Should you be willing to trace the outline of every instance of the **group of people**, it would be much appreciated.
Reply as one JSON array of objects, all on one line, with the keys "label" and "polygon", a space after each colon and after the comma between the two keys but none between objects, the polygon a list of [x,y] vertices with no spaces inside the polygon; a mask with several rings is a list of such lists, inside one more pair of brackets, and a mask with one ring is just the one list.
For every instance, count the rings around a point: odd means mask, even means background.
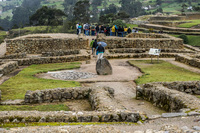
[{"label": "group of people", "polygon": [[129,28],[125,27],[125,28],[122,26],[118,26],[114,25],[112,26],[106,25],[108,26],[101,25],[87,24],[89,23],[83,24],[83,28],[81,25],[82,24],[77,23],[76,26],[77,31],[77,35],[81,33],[82,33],[82,29],[83,29],[83,33],[88,36],[90,35],[93,36],[97,35],[99,33],[103,33],[107,36],[116,36],[123,37],[127,35],[127,34],[134,33],[138,33],[138,29],[136,28],[131,29],[129,26]]},{"label": "group of people", "polygon": [[101,42],[97,43],[97,40],[96,39],[92,39],[91,44],[90,42],[90,46],[92,49],[92,54],[95,58],[97,55],[97,59],[102,59],[103,57],[104,51],[105,53],[105,49],[101,44]]}]

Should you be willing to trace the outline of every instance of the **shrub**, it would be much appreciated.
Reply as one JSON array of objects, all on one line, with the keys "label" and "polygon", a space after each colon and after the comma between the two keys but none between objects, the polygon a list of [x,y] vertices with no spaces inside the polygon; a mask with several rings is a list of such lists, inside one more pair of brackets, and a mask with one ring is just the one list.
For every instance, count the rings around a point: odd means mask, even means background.
[{"label": "shrub", "polygon": [[186,45],[187,44],[189,43],[188,38],[185,34],[181,34],[181,35],[177,37],[183,39],[183,41]]}]

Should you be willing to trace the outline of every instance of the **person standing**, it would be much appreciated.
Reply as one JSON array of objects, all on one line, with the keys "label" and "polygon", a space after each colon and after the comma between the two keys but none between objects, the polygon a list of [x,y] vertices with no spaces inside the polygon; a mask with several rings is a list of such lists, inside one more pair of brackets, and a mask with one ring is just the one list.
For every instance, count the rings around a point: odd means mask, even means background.
[{"label": "person standing", "polygon": [[93,38],[91,42],[90,41],[90,46],[92,50],[92,56],[93,54],[93,48],[94,50],[93,46],[94,40]]},{"label": "person standing", "polygon": [[96,25],[96,36],[99,32],[99,25]]},{"label": "person standing", "polygon": [[110,29],[109,25],[107,25],[106,30],[106,36],[109,36],[110,34]]},{"label": "person standing", "polygon": [[126,26],[124,29],[124,34],[126,37],[128,30],[128,28]]},{"label": "person standing", "polygon": [[79,33],[79,28],[78,30],[79,24],[78,22],[76,25],[77,32],[77,36]]},{"label": "person standing", "polygon": [[100,44],[102,43],[99,43],[97,50],[98,54],[98,59],[102,59],[103,58],[103,54],[105,51],[104,47]]},{"label": "person standing", "polygon": [[95,27],[92,23],[91,30],[91,35],[94,36],[95,34]]},{"label": "person standing", "polygon": [[96,38],[93,43],[93,56],[95,57],[96,50],[98,46]]},{"label": "person standing", "polygon": [[87,34],[85,32],[85,28],[86,24],[83,24],[83,25],[84,34]]},{"label": "person standing", "polygon": [[82,27],[80,23],[78,27],[79,33],[80,35],[81,33],[81,31]]},{"label": "person standing", "polygon": [[85,35],[88,36],[89,34],[89,24],[87,22],[85,25]]},{"label": "person standing", "polygon": [[111,30],[112,32],[112,36],[116,35],[115,34],[115,27],[114,24]]},{"label": "person standing", "polygon": [[129,27],[127,32],[128,32],[129,35],[131,32],[131,28]]}]

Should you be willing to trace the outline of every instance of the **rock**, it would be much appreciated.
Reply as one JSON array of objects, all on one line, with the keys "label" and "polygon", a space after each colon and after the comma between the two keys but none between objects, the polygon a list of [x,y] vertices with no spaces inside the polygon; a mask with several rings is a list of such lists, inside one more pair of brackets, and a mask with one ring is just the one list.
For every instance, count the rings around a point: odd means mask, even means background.
[{"label": "rock", "polygon": [[138,121],[137,124],[141,125],[144,124],[140,121]]},{"label": "rock", "polygon": [[200,126],[194,126],[193,129],[197,131],[200,131]]},{"label": "rock", "polygon": [[91,63],[88,59],[86,62],[86,64],[90,64]]},{"label": "rock", "polygon": [[184,126],[180,128],[182,129],[180,130],[186,131],[184,130],[188,130],[190,129],[186,126]]},{"label": "rock", "polygon": [[162,117],[166,118],[167,117],[174,117],[183,116],[187,116],[187,114],[185,113],[164,113],[163,112]]},{"label": "rock", "polygon": [[144,132],[147,133],[153,133],[153,129],[148,129]]},{"label": "rock", "polygon": [[18,123],[21,122],[16,119],[15,119],[11,122],[16,123]]},{"label": "rock", "polygon": [[111,75],[112,73],[112,69],[111,65],[107,59],[103,58],[104,59],[99,59],[96,64],[96,71],[98,75]]},{"label": "rock", "polygon": [[41,122],[46,122],[46,119],[47,118],[43,117],[38,121]]},{"label": "rock", "polygon": [[97,116],[93,116],[92,118],[92,122],[99,122],[99,117]]},{"label": "rock", "polygon": [[194,112],[189,112],[188,115],[191,116],[200,115],[200,113],[196,112],[192,111]]},{"label": "rock", "polygon": [[144,133],[144,131],[134,131],[134,133]]},{"label": "rock", "polygon": [[149,117],[150,120],[154,119],[161,118],[161,115],[153,115]]}]

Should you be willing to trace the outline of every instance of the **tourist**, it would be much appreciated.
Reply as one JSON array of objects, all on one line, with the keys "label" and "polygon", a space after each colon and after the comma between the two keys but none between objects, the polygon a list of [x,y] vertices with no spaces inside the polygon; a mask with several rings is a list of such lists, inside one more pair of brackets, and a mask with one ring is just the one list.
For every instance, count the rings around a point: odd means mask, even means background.
[{"label": "tourist", "polygon": [[114,24],[111,30],[112,32],[111,31],[111,36],[114,36],[115,34],[115,27]]},{"label": "tourist", "polygon": [[135,33],[138,33],[139,32],[137,28],[135,29]]},{"label": "tourist", "polygon": [[91,35],[94,36],[95,34],[95,27],[92,23],[91,28]]},{"label": "tourist", "polygon": [[115,37],[116,35],[117,31],[118,33],[118,28],[115,24]]},{"label": "tourist", "polygon": [[106,30],[106,36],[109,36],[110,34],[110,29],[109,25],[107,25]]},{"label": "tourist", "polygon": [[131,28],[129,27],[127,32],[128,32],[129,35],[131,32]]},{"label": "tourist", "polygon": [[94,50],[93,46],[94,40],[93,38],[90,44],[90,46],[92,50],[92,56],[93,54],[93,48]]},{"label": "tourist", "polygon": [[79,28],[78,30],[79,23],[77,23],[76,26],[77,32],[77,36],[79,33]]},{"label": "tourist", "polygon": [[95,27],[96,31],[96,36],[99,32],[99,25],[96,25],[96,29]]},{"label": "tourist", "polygon": [[88,36],[89,36],[89,24],[87,22],[85,25],[85,35]]},{"label": "tourist", "polygon": [[98,59],[102,59],[103,58],[103,54],[105,50],[103,46],[102,46],[100,42],[97,48],[98,58]]},{"label": "tourist", "polygon": [[101,24],[100,33],[104,33],[104,26],[102,25]]},{"label": "tourist", "polygon": [[80,23],[78,27],[79,33],[80,35],[81,33],[81,31],[82,27]]},{"label": "tourist", "polygon": [[83,24],[83,29],[85,35],[85,25],[87,24]]},{"label": "tourist", "polygon": [[96,38],[93,43],[93,55],[95,58],[96,49],[98,46]]},{"label": "tourist", "polygon": [[135,33],[135,28],[133,28],[132,31],[132,33]]},{"label": "tourist", "polygon": [[126,26],[124,29],[124,34],[126,37],[128,29]]}]

